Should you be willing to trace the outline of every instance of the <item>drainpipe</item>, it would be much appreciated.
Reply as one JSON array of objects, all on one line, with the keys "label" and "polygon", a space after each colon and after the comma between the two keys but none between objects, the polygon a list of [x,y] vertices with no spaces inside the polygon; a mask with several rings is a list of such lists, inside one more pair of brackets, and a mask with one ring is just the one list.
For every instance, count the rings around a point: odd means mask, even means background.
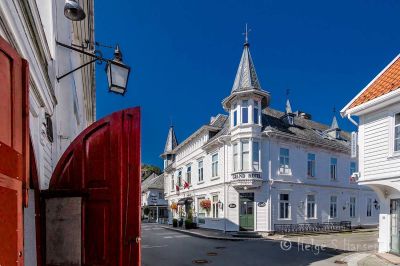
[{"label": "drainpipe", "polygon": [[269,199],[269,228],[271,232],[272,230],[272,207],[273,209],[271,192],[272,190],[272,171],[271,166],[272,168],[271,157],[271,137],[268,133],[270,132],[265,132],[265,133],[269,140],[268,153],[268,177]]},{"label": "drainpipe", "polygon": [[356,127],[358,127],[358,123],[351,117],[351,114],[347,114],[347,117],[349,121],[353,123]]}]

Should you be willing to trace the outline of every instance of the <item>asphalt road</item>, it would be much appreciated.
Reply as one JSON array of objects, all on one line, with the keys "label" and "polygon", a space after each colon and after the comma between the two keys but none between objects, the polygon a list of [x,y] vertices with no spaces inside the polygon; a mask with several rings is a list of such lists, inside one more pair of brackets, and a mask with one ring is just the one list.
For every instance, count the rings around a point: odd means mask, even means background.
[{"label": "asphalt road", "polygon": [[[333,262],[345,255],[335,250],[330,250],[316,246],[307,246],[271,240],[226,241],[200,238],[165,229],[156,224],[142,224],[142,266],[157,266],[210,265],[247,265],[251,266],[262,265],[293,265],[297,266],[304,265],[338,265]],[[204,260],[208,263],[200,264],[194,263],[195,260]]]}]

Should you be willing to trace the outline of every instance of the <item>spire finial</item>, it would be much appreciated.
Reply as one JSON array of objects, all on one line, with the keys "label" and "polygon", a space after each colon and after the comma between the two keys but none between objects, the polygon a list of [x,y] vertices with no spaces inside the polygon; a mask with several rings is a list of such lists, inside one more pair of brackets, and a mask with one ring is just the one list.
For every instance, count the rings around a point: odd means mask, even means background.
[{"label": "spire finial", "polygon": [[247,46],[249,45],[248,40],[249,31],[250,33],[251,29],[248,28],[248,24],[246,22],[245,27],[245,32],[243,34],[245,37],[245,41],[244,45]]}]

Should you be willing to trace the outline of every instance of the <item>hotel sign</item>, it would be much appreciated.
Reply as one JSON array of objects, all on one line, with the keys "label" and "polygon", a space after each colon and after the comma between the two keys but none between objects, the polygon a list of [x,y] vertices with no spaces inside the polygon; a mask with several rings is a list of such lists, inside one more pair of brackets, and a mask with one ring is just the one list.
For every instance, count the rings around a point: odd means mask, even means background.
[{"label": "hotel sign", "polygon": [[248,178],[250,179],[254,178],[257,179],[261,179],[261,174],[257,172],[245,172],[243,173],[236,173],[232,174],[232,178],[235,179],[244,179]]}]

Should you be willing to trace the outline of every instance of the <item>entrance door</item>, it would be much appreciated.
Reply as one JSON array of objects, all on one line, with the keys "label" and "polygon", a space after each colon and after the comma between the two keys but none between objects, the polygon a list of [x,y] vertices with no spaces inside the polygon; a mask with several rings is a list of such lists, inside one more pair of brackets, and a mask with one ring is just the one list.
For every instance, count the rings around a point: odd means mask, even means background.
[{"label": "entrance door", "polygon": [[23,212],[24,188],[27,186],[26,181],[28,178],[29,164],[28,101],[28,65],[6,41],[0,37],[0,234],[1,238],[0,245],[0,265],[24,265],[23,260]]},{"label": "entrance door", "polygon": [[391,205],[390,203],[391,209],[391,252],[398,254],[400,254],[400,199],[394,199],[396,200],[391,200]]},{"label": "entrance door", "polygon": [[240,213],[239,214],[239,225],[240,231],[254,231],[254,193],[240,193],[239,196],[239,203],[240,207],[239,209]]}]

